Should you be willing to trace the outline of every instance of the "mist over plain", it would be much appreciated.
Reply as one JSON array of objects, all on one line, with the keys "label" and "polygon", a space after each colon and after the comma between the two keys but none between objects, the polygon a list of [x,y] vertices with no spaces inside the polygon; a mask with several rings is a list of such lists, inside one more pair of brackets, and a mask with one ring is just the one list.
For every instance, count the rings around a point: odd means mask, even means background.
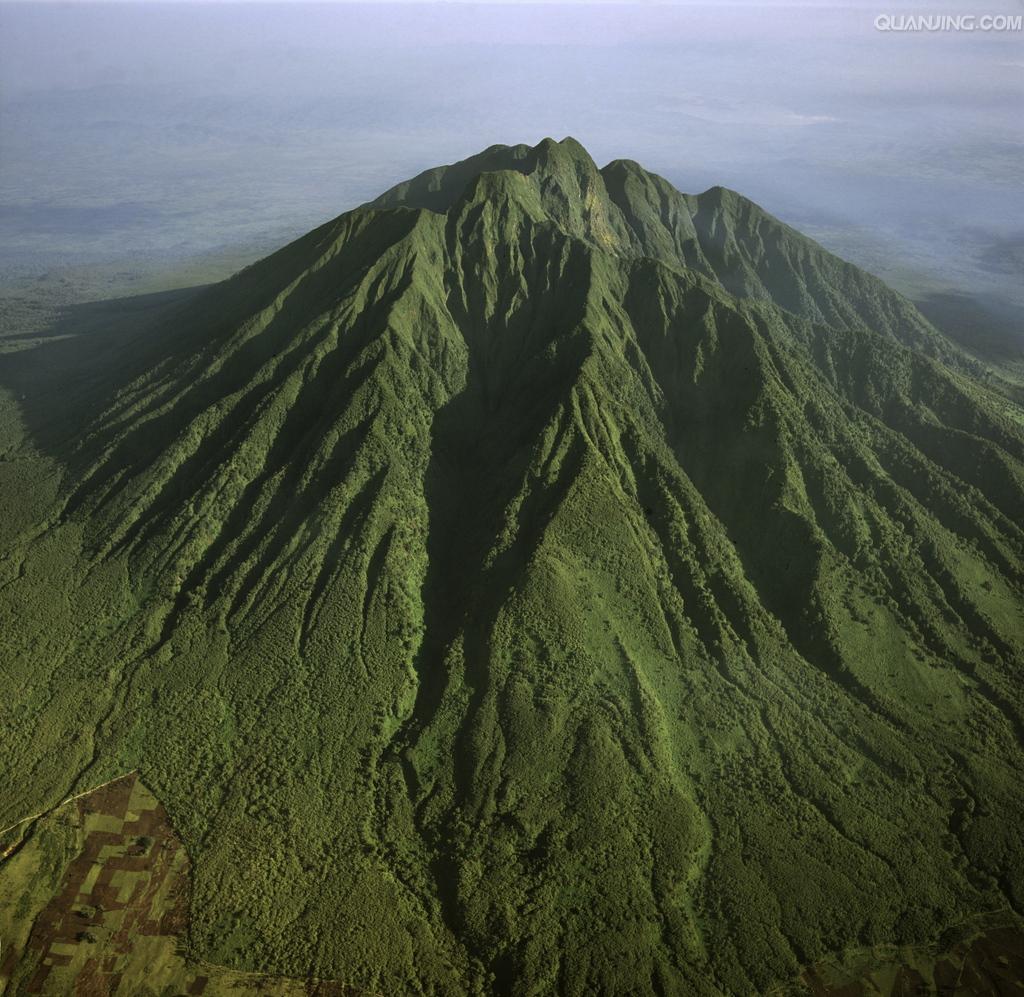
[{"label": "mist over plain", "polygon": [[1024,38],[1021,33],[884,33],[874,29],[874,6],[662,6],[599,4],[83,4],[0,5],[0,274],[25,277],[77,264],[166,264],[227,250],[250,259],[430,165],[460,159],[489,144],[575,135],[601,163],[623,155],[640,161],[693,193],[718,183],[737,189],[833,250],[916,296],[955,290],[995,303],[1023,303],[1024,188],[1021,179]]}]

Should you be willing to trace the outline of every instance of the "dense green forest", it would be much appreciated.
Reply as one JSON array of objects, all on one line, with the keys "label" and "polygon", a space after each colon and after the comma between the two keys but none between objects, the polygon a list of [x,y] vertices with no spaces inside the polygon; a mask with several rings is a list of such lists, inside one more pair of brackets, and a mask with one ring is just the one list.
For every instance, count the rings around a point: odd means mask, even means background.
[{"label": "dense green forest", "polygon": [[199,957],[238,968],[333,979],[391,994],[760,994],[832,951],[879,942],[924,942],[980,911],[1024,909],[1024,694],[1024,416],[1019,387],[939,333],[907,300],[726,188],[686,196],[629,160],[599,168],[569,139],[506,147],[418,176],[214,286],[74,309],[47,334],[3,337],[0,439],[0,826],[135,767],[168,811],[193,861],[191,947]]}]

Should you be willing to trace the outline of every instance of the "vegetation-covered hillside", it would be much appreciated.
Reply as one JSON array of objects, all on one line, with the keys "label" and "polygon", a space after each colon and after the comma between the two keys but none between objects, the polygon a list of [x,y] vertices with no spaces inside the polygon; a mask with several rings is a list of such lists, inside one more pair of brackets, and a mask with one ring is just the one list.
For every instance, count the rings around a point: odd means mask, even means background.
[{"label": "vegetation-covered hillside", "polygon": [[129,769],[138,769],[177,827],[192,862],[191,948],[198,957],[237,968],[330,979],[391,994],[761,994],[834,951],[882,942],[923,943],[979,912],[1024,909],[1024,694],[1024,414],[1011,391],[937,332],[906,300],[727,189],[688,197],[628,160],[599,169],[575,141],[504,148],[423,175],[332,221],[221,284],[97,316],[90,331],[7,345],[0,377],[11,398],[0,441],[0,715],[4,736],[0,826]]}]

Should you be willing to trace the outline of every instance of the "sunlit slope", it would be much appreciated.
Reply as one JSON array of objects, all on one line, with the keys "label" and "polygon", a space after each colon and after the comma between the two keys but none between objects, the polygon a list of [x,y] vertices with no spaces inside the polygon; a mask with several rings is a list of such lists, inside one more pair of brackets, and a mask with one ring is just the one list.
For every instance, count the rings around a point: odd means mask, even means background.
[{"label": "sunlit slope", "polygon": [[629,160],[616,160],[599,170],[583,147],[570,138],[560,143],[547,139],[534,148],[525,145],[493,147],[463,162],[433,169],[390,190],[372,203],[373,207],[409,206],[444,211],[461,195],[468,180],[481,172],[511,170],[523,173],[550,218],[569,233],[629,258],[653,258],[671,267],[698,271],[738,297],[771,301],[809,321],[886,331],[908,344],[955,361],[962,359],[907,300],[889,289],[879,279],[838,258],[734,191],[716,186],[699,195],[682,194],[665,180]]},{"label": "sunlit slope", "polygon": [[971,375],[972,366],[904,300],[727,190],[688,198],[629,162],[598,169],[576,142],[502,148],[413,180],[172,310],[109,359],[107,379],[78,385],[72,418],[40,415],[35,429],[67,470],[37,519],[10,537],[0,592],[0,646],[9,688],[3,805],[10,818],[136,765],[179,827],[194,864],[192,945],[206,960],[333,979],[387,992],[758,994],[831,950],[878,941],[922,941],[974,912],[1024,904],[1021,663],[1024,628],[1024,440],[1019,411]]}]

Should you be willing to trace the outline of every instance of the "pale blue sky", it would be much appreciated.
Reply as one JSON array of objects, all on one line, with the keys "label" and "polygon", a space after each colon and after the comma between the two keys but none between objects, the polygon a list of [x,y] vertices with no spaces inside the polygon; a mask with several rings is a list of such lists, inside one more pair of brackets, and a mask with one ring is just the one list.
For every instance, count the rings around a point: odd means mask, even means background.
[{"label": "pale blue sky", "polygon": [[[462,158],[496,142],[535,142],[546,135],[578,137],[600,162],[633,157],[691,192],[719,183],[736,188],[848,257],[890,278],[1024,293],[1024,124],[1024,35],[890,35],[873,29],[875,15],[908,8],[895,0],[849,4],[615,4],[325,3],[82,3],[55,5],[31,1],[0,5],[0,267],[48,268],[68,260],[179,259],[220,247],[270,248],[429,166]],[[945,4],[957,12],[1024,11],[1020,1]]]}]

